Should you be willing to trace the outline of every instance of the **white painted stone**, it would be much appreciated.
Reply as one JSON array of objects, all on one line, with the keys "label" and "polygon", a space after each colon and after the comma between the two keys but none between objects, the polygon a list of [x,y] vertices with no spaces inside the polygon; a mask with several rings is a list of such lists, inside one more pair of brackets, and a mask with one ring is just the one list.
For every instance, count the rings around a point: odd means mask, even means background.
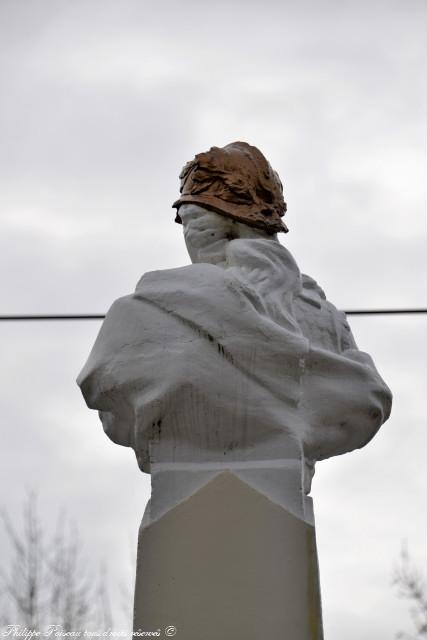
[{"label": "white painted stone", "polygon": [[311,501],[302,490],[301,460],[280,460],[273,460],[225,462],[181,463],[154,463],[151,467],[152,498],[146,516],[146,524],[153,522],[189,496],[195,493],[216,476],[225,471],[229,471],[267,497],[270,501],[287,509],[288,512],[313,524]]},{"label": "white painted stone", "polygon": [[99,409],[105,432],[117,443],[134,447],[141,468],[149,472],[152,461],[199,461],[251,459],[300,459],[302,455],[313,462],[366,445],[390,413],[391,395],[368,354],[358,351],[344,314],[329,303],[315,281],[301,274],[289,251],[273,237],[192,204],[180,207],[187,247],[195,265],[145,274],[137,285],[136,292],[117,301],[108,313],[88,361],[78,379],[89,407]]},{"label": "white painted stone", "polygon": [[[78,379],[88,406],[99,411],[105,432],[116,443],[133,447],[141,470],[152,473],[152,496],[143,519],[140,536],[151,540],[147,548],[140,546],[138,563],[152,567],[163,552],[165,519],[198,496],[227,471],[250,492],[264,498],[274,511],[271,527],[296,520],[314,531],[311,499],[305,495],[310,489],[315,461],[362,447],[372,438],[390,413],[391,395],[368,354],[358,350],[344,314],[327,301],[323,291],[312,278],[301,274],[290,252],[274,237],[193,204],[184,204],[179,210],[192,265],[143,275],[134,293],[116,301],[109,311],[88,360]],[[140,604],[138,593],[146,592],[152,579],[151,569],[137,579],[136,621],[148,616],[146,605]],[[175,587],[190,598],[192,590],[185,575],[175,576]],[[288,526],[283,551],[295,544],[298,527]],[[314,542],[299,559],[300,569],[310,566]],[[308,585],[318,599],[317,574],[311,573]],[[188,521],[189,535],[203,525],[196,520]],[[292,628],[290,638],[313,639],[322,635],[297,635]],[[155,529],[163,542],[157,544],[147,532]],[[233,636],[226,633],[215,637],[250,638],[269,636]],[[173,539],[169,537],[167,554],[173,554]],[[248,590],[248,601],[258,592]],[[262,599],[259,616],[267,605]],[[310,612],[305,608],[306,629]],[[258,553],[264,553],[262,538]],[[197,635],[181,636],[187,640]]]}]

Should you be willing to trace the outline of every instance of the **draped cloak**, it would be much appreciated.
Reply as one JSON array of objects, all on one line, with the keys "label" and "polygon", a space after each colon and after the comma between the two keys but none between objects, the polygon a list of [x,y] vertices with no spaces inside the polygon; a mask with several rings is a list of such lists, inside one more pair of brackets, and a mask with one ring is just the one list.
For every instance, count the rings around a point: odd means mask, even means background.
[{"label": "draped cloak", "polygon": [[[239,448],[252,456],[255,448],[262,459],[264,447],[276,439],[286,443],[287,457],[299,457],[302,451],[308,459],[318,460],[363,446],[370,440],[390,413],[391,395],[368,354],[358,351],[344,314],[327,301],[323,292],[313,279],[301,274],[289,251],[272,240],[232,240],[229,250],[231,269],[209,264],[197,264],[144,274],[134,294],[119,299],[110,308],[87,362],[78,379],[88,406],[98,410],[106,433],[114,442],[134,448],[140,467],[148,472],[156,442],[161,439],[173,460],[176,450],[211,450],[213,457]],[[267,263],[281,279],[274,305],[233,265],[233,255],[242,257],[248,250],[250,267],[262,269]]]}]

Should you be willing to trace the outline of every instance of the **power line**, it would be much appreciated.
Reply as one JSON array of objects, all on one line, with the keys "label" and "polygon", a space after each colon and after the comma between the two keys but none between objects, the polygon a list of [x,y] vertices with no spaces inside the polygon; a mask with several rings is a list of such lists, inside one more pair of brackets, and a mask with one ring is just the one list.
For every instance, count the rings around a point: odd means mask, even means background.
[{"label": "power line", "polygon": [[[87,320],[103,320],[106,314],[27,314],[17,315],[0,315],[0,321],[64,321]],[[402,309],[354,309],[345,311],[346,315],[384,315],[427,314],[427,308],[404,308]]]},{"label": "power line", "polygon": [[102,320],[105,318],[105,314],[30,314],[26,315],[0,315],[0,321],[40,321],[63,320]]},{"label": "power line", "polygon": [[353,310],[349,310],[345,311],[346,315],[389,315],[412,314],[427,314],[427,308],[410,308],[408,309],[369,309]]}]

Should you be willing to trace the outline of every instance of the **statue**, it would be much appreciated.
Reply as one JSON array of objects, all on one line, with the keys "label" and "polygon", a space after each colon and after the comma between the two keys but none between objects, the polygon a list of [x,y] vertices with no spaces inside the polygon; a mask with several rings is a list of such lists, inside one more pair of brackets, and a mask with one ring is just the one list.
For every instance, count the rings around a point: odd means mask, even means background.
[{"label": "statue", "polygon": [[[236,634],[235,624],[247,616],[253,599],[263,618],[273,619],[270,631],[273,637],[284,624],[292,631],[292,639],[322,638],[313,519],[309,494],[315,462],[365,446],[390,414],[392,396],[369,355],[358,350],[344,313],[334,308],[314,279],[302,274],[289,251],[278,240],[277,234],[288,230],[282,219],[286,211],[281,181],[259,150],[241,141],[197,155],[181,172],[181,195],[173,205],[192,262],[190,266],[144,274],[133,293],[116,301],[109,311],[78,382],[89,407],[98,410],[105,432],[116,443],[133,447],[141,470],[152,474],[152,497],[141,526],[147,542],[141,543],[140,556],[148,549],[145,563],[163,585],[155,596],[143,578],[135,593],[135,624],[163,625],[168,606],[184,627],[182,638],[266,638],[266,628],[256,630],[257,618]],[[302,522],[310,542],[310,552],[300,548],[292,553],[300,558],[291,572],[288,558],[283,557],[283,571],[298,581],[302,565],[311,575],[295,592],[278,577],[277,589],[284,591],[277,606],[263,600],[266,582],[273,588],[277,548],[252,585],[247,574],[238,591],[246,593],[246,604],[230,615],[226,598],[236,598],[237,587],[225,596],[221,584],[212,595],[212,579],[199,609],[200,620],[182,613],[191,598],[199,598],[205,585],[189,583],[184,570],[180,564],[180,587],[171,596],[171,569],[154,567],[150,558],[165,553],[164,543],[147,532],[175,513],[176,540],[168,542],[167,556],[171,562],[177,540],[184,536],[178,510],[191,508],[186,536],[200,525],[200,495],[226,520],[228,514],[222,512],[224,495],[234,496],[237,512],[243,503],[257,504],[259,494],[267,499],[257,520],[239,533],[258,527],[261,516],[269,522],[267,536],[276,532],[300,545]],[[209,558],[205,570],[214,575],[219,562],[218,529]],[[203,621],[215,612],[223,619],[220,625],[207,632]],[[232,582],[242,566],[228,576],[230,560],[216,582]],[[297,609],[305,624],[290,621]],[[194,532],[193,550],[179,552],[193,554],[199,539]],[[255,534],[253,555],[261,552]],[[237,537],[233,558],[240,553]],[[183,597],[178,609],[170,604]],[[273,510],[279,504],[282,510],[280,517]],[[248,558],[240,560],[247,569]]]}]

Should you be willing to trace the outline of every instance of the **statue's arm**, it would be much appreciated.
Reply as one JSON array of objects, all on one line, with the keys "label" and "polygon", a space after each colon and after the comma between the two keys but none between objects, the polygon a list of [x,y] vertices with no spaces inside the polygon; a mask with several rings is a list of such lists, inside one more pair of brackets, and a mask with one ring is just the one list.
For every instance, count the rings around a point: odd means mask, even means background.
[{"label": "statue's arm", "polygon": [[390,415],[392,397],[390,390],[378,372],[372,359],[368,354],[358,349],[345,315],[327,300],[323,291],[312,278],[303,275],[303,290],[297,305],[297,312],[303,332],[309,341],[309,351],[306,359],[303,390],[303,402],[311,429],[307,441],[307,448],[312,458],[319,459],[346,452],[364,446],[374,435]]},{"label": "statue's arm", "polygon": [[97,410],[106,433],[115,443],[127,446],[134,446],[134,437],[132,426],[134,422],[131,397],[134,381],[140,379],[144,374],[140,354],[145,339],[144,322],[144,308],[133,296],[129,295],[116,300],[109,310],[99,332],[88,359],[77,379],[88,408]]}]

